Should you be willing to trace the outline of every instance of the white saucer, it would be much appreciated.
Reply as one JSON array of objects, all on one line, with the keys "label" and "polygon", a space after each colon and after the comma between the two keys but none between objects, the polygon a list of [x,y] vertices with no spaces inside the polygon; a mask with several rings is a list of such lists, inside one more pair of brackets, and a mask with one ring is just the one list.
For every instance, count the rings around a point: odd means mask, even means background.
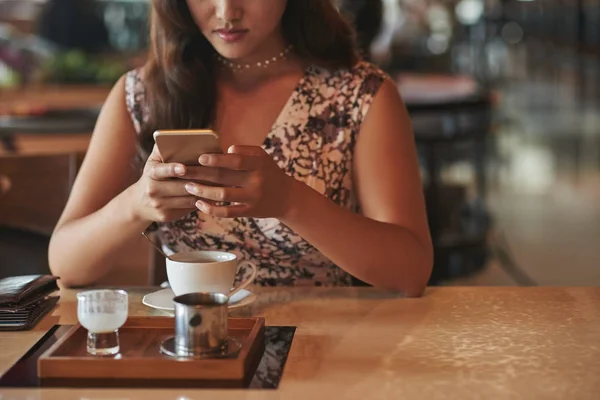
[{"label": "white saucer", "polygon": [[[156,309],[166,311],[174,312],[174,305],[172,300],[175,296],[173,292],[170,288],[167,288],[148,294],[143,297],[142,303],[147,306]],[[230,310],[247,306],[256,300],[256,295],[245,289],[243,289],[233,295],[229,300],[228,309]]]}]

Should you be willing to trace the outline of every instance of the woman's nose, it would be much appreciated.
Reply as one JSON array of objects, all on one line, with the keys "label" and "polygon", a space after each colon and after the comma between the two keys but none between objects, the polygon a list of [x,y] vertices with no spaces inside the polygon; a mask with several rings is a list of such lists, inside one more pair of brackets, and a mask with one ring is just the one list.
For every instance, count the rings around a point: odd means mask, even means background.
[{"label": "woman's nose", "polygon": [[226,21],[232,21],[237,20],[241,18],[242,10],[241,5],[239,0],[216,0],[215,10],[217,18]]}]

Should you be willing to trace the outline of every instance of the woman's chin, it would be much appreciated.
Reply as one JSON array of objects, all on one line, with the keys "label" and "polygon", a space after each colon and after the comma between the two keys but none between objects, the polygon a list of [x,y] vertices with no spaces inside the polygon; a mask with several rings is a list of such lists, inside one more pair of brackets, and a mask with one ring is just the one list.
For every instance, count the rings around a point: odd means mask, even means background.
[{"label": "woman's chin", "polygon": [[234,62],[243,60],[243,59],[247,58],[250,52],[244,48],[235,48],[227,46],[215,46],[215,49],[220,56],[228,60],[234,61]]},{"label": "woman's chin", "polygon": [[252,52],[252,48],[245,40],[241,42],[232,43],[228,43],[218,39],[211,42],[214,48],[221,57],[234,61],[237,60],[241,60],[249,56]]}]

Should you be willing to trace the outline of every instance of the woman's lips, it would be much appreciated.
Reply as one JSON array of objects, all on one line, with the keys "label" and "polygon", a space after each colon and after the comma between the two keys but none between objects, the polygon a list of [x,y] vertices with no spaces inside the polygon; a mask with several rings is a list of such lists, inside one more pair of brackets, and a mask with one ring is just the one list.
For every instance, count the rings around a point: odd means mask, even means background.
[{"label": "woman's lips", "polygon": [[214,32],[223,40],[228,43],[234,43],[242,40],[248,32],[248,30],[236,29],[232,30],[220,29]]}]

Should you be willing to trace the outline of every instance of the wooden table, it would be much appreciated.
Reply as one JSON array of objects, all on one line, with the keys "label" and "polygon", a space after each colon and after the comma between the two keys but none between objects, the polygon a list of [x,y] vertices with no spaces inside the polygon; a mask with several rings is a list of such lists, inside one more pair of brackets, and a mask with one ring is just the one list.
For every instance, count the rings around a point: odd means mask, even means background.
[{"label": "wooden table", "polygon": [[[1,399],[178,399],[315,399],[319,398],[376,399],[597,399],[600,392],[600,288],[448,288],[430,288],[422,299],[405,299],[368,288],[342,288],[272,289],[262,290],[258,302],[234,315],[261,315],[266,317],[267,325],[296,325],[297,329],[279,390],[265,391],[122,390],[80,390],[52,389],[2,390]],[[70,324],[76,322],[75,291],[63,291],[59,308],[32,332],[0,333],[0,375],[9,369],[43,334],[53,323]],[[141,304],[141,297],[148,289],[130,290],[130,315],[157,314]]]}]

